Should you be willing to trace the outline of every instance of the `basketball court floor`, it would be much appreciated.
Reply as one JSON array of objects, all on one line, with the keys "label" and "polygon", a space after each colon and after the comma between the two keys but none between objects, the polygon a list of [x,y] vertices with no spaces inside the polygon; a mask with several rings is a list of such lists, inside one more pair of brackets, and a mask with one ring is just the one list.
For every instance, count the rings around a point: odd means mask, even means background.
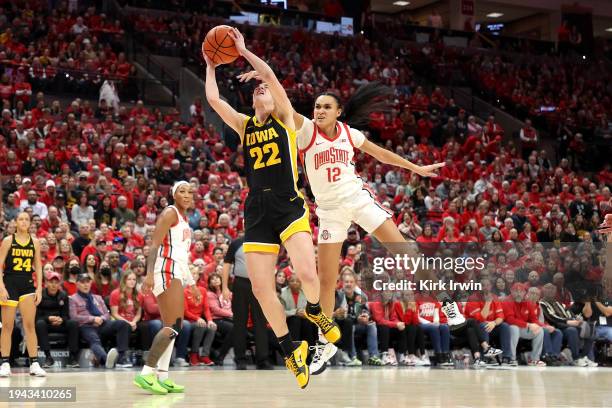
[{"label": "basketball court floor", "polygon": [[163,396],[150,395],[132,385],[132,379],[137,370],[119,369],[106,371],[97,369],[49,371],[48,378],[32,378],[24,371],[15,370],[12,378],[0,379],[0,387],[76,387],[76,403],[61,402],[13,403],[0,402],[0,406],[46,407],[75,406],[92,408],[97,407],[113,408],[198,407],[290,408],[313,407],[319,408],[410,407],[612,407],[612,368],[546,368],[522,367],[507,369],[463,369],[451,370],[420,368],[330,368],[320,376],[312,377],[307,390],[300,390],[291,376],[282,367],[269,371],[237,371],[230,368],[212,368],[204,367],[173,370],[172,378],[186,386],[186,393]]}]

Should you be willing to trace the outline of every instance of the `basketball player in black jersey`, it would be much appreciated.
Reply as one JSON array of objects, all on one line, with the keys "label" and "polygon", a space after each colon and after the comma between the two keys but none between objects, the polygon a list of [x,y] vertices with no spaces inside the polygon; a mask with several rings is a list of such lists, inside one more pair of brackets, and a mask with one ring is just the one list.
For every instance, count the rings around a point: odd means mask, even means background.
[{"label": "basketball player in black jersey", "polygon": [[284,310],[276,294],[274,282],[274,272],[280,243],[286,248],[308,301],[304,316],[319,326],[327,340],[335,344],[340,338],[340,331],[337,325],[322,312],[319,302],[320,285],[317,275],[314,250],[309,222],[309,211],[302,195],[297,188],[297,149],[293,109],[285,91],[270,67],[246,48],[243,36],[236,28],[229,33],[234,40],[237,51],[260,73],[263,81],[253,92],[253,106],[256,113],[251,117],[238,112],[220,98],[215,76],[216,65],[206,56],[206,94],[208,102],[227,124],[240,135],[244,151],[246,176],[250,191],[245,203],[245,236],[244,251],[246,255],[248,273],[252,283],[253,291],[279,341],[287,367],[296,377],[300,388],[308,386],[309,372],[306,363],[309,345],[305,342],[294,344],[289,334]]},{"label": "basketball player in black jersey", "polygon": [[[37,359],[38,346],[35,325],[36,308],[42,298],[42,268],[39,241],[28,233],[31,221],[29,213],[21,212],[16,219],[16,233],[5,237],[0,245],[0,302],[2,313],[2,329],[0,337],[0,350],[1,354],[0,377],[7,377],[11,375],[9,360],[11,345],[11,337],[14,326],[16,308],[19,307],[22,316],[28,353],[30,361],[30,375],[37,376],[46,376],[45,372],[40,366]],[[36,286],[35,288],[32,273],[36,272]]]}]

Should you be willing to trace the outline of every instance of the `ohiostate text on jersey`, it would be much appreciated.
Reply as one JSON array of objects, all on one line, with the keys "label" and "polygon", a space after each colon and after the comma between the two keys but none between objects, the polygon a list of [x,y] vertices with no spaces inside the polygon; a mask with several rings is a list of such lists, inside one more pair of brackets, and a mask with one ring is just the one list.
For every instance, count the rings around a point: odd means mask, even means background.
[{"label": "ohiostate text on jersey", "polygon": [[342,163],[347,167],[349,163],[349,152],[342,149],[338,149],[331,147],[325,151],[317,152],[314,156],[315,169],[319,169],[323,165],[327,164]]}]

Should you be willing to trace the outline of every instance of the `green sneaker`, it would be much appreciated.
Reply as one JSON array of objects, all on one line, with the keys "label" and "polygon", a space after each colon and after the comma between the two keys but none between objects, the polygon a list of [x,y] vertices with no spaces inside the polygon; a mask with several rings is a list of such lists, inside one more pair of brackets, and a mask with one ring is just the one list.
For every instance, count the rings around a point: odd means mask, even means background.
[{"label": "green sneaker", "polygon": [[383,365],[382,360],[378,357],[377,356],[373,356],[368,359],[368,365],[377,366],[381,366]]},{"label": "green sneaker", "polygon": [[167,379],[163,381],[159,381],[159,383],[162,387],[166,389],[168,393],[183,393],[185,388],[183,385],[179,385],[174,382],[174,381],[170,379]]},{"label": "green sneaker", "polygon": [[159,383],[156,374],[152,373],[147,375],[138,375],[134,378],[133,383],[140,388],[149,391],[154,394],[160,395],[164,395],[168,393],[168,390]]}]

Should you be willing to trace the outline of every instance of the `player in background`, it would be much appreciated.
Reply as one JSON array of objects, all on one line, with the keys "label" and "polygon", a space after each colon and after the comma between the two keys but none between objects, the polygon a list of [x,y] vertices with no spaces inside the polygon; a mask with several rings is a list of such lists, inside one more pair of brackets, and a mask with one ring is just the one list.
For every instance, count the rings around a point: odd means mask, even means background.
[{"label": "player in background", "polygon": [[174,204],[167,207],[158,218],[153,234],[150,252],[147,262],[147,274],[142,286],[143,295],[152,290],[157,299],[160,313],[164,326],[155,336],[142,371],[133,381],[135,385],[154,394],[183,393],[185,387],[168,378],[168,370],[175,340],[181,330],[184,313],[184,284],[192,287],[194,296],[198,301],[202,295],[197,288],[189,269],[189,253],[191,245],[191,231],[185,212],[194,205],[193,188],[187,181],[177,181],[171,189]]},{"label": "player in background", "polygon": [[[31,220],[29,213],[23,212],[16,217],[16,233],[5,237],[0,245],[0,302],[2,314],[2,327],[0,341],[2,361],[0,367],[0,377],[7,377],[11,375],[11,368],[9,362],[12,335],[17,306],[22,316],[26,342],[30,363],[30,375],[42,377],[46,376],[46,372],[41,368],[37,358],[38,350],[37,337],[35,329],[36,308],[42,299],[42,267],[39,241],[30,235],[29,231]],[[36,288],[33,281],[33,272],[35,272]]]}]

